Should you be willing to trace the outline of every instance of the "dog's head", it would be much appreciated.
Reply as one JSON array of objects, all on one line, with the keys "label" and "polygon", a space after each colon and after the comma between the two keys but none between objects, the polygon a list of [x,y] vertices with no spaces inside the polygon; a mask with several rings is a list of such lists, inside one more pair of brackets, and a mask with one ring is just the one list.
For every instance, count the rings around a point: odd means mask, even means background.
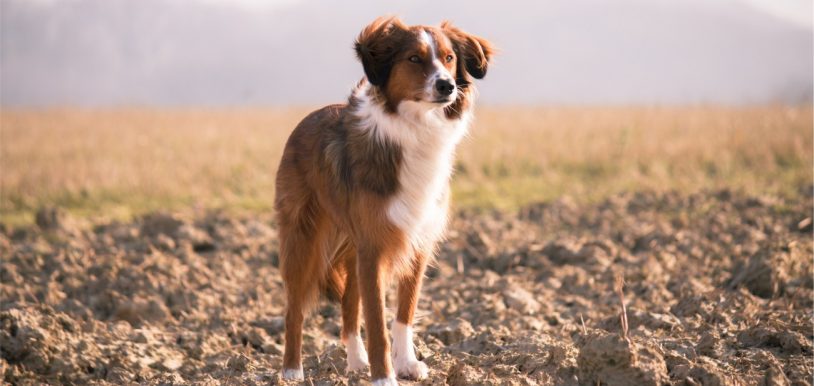
[{"label": "dog's head", "polygon": [[461,90],[470,84],[472,78],[481,79],[485,76],[493,51],[491,44],[485,39],[469,34],[444,21],[439,27],[427,26],[407,26],[397,17],[384,17],[376,20],[365,28],[360,34],[355,43],[355,50],[363,65],[367,79],[373,85],[379,87],[390,106],[396,107],[403,101],[420,102],[435,107],[446,107],[457,99]]}]

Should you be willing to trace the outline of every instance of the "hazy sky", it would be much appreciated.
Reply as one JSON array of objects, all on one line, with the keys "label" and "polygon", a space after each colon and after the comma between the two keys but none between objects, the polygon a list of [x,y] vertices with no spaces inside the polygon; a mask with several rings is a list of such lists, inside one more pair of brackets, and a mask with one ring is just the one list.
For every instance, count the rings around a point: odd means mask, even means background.
[{"label": "hazy sky", "polygon": [[435,24],[446,18],[463,28],[491,39],[501,50],[481,87],[481,101],[494,104],[577,103],[612,104],[725,103],[805,102],[812,98],[812,0],[565,0],[496,2],[487,0],[381,2],[373,0],[322,2],[310,0],[121,0],[0,0],[0,102],[5,106],[75,105],[86,106],[131,105],[301,105],[342,101],[363,72],[351,49],[354,37],[364,25],[381,14],[400,14],[407,23]]}]

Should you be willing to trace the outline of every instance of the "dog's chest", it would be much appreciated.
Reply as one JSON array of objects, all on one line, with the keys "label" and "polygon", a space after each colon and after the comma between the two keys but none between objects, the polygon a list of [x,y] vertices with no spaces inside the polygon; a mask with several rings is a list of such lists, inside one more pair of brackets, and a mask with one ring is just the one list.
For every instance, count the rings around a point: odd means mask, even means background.
[{"label": "dog's chest", "polygon": [[399,189],[390,201],[387,214],[389,219],[404,232],[415,247],[430,248],[442,235],[446,226],[449,183],[453,168],[455,148],[465,127],[465,122],[456,122],[440,128],[436,131],[428,131],[426,137],[417,137],[416,141],[402,144],[402,161],[399,167],[398,175]]}]

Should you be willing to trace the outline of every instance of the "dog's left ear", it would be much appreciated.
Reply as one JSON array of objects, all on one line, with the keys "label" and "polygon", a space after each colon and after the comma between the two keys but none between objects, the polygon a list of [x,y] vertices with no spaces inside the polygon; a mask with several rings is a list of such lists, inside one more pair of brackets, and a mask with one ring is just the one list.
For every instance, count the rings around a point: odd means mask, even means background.
[{"label": "dog's left ear", "polygon": [[[445,21],[441,24],[441,28],[450,39],[457,56],[458,56],[459,70],[463,69],[473,77],[477,79],[482,79],[486,74],[492,56],[495,50],[490,42],[483,38],[467,33],[460,29],[451,25],[449,21]],[[459,73],[457,77],[462,78],[463,74]]]},{"label": "dog's left ear", "polygon": [[355,50],[363,66],[367,78],[370,83],[383,88],[389,77],[394,58],[399,51],[407,31],[406,25],[397,17],[380,17],[363,29],[355,43]]}]

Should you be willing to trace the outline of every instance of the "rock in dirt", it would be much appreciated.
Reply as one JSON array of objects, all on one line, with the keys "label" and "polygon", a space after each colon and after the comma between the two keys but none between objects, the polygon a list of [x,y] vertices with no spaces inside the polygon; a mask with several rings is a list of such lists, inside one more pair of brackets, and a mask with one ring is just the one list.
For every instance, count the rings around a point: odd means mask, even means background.
[{"label": "rock in dirt", "polygon": [[158,212],[160,213],[156,213],[147,215],[142,218],[142,224],[140,229],[143,236],[151,237],[155,237],[161,234],[171,237],[176,237],[179,228],[183,225],[183,221],[171,214]]},{"label": "rock in dirt", "polygon": [[195,252],[204,252],[214,250],[215,246],[211,236],[206,232],[190,224],[184,224],[179,227],[177,231],[177,237],[181,243],[187,242],[191,244]]},{"label": "rock in dirt", "polygon": [[66,214],[62,209],[55,207],[43,207],[36,212],[35,219],[35,223],[40,229],[48,231],[60,229],[64,224],[66,218]]},{"label": "rock in dirt", "polygon": [[458,343],[471,336],[474,332],[471,324],[466,320],[458,318],[449,322],[432,326],[428,331],[429,334],[437,338],[446,345]]},{"label": "rock in dirt", "polygon": [[513,309],[523,314],[533,314],[538,312],[541,308],[540,304],[530,292],[519,286],[514,284],[509,284],[502,292],[507,308]]},{"label": "rock in dirt", "polygon": [[579,351],[578,360],[580,384],[593,385],[598,382],[609,385],[625,385],[630,384],[659,386],[667,382],[669,378],[666,365],[661,353],[648,343],[627,340],[616,334],[604,334],[588,335]]},{"label": "rock in dirt", "polygon": [[712,331],[706,331],[701,334],[701,338],[696,346],[696,351],[700,354],[713,358],[719,358],[723,353],[723,342],[718,331],[710,330]]},{"label": "rock in dirt", "polygon": [[811,233],[814,228],[814,222],[812,222],[812,217],[808,217],[798,222],[796,228],[799,232],[806,233]]},{"label": "rock in dirt", "polygon": [[449,369],[446,379],[446,384],[452,386],[464,386],[484,383],[484,372],[475,367],[467,365],[461,362],[458,362]]},{"label": "rock in dirt", "polygon": [[784,290],[786,284],[789,280],[787,269],[790,257],[785,253],[772,251],[764,249],[750,258],[747,264],[742,264],[735,269],[733,277],[730,282],[730,287],[735,288],[739,286],[745,286],[752,293],[757,296],[764,298],[771,298],[777,294]]},{"label": "rock in dirt", "polygon": [[790,381],[785,375],[779,365],[773,363],[768,369],[762,383],[761,382],[760,386],[786,386],[790,385]]},{"label": "rock in dirt", "polygon": [[547,256],[554,264],[586,265],[599,270],[603,269],[612,263],[613,259],[616,254],[616,247],[609,241],[605,241],[595,240],[587,241],[583,239],[565,239],[550,242],[543,248],[542,253]]},{"label": "rock in dirt", "polygon": [[780,348],[785,352],[790,354],[811,353],[812,347],[808,339],[800,333],[795,331],[785,331],[763,326],[757,326],[743,331],[737,337],[739,343],[745,347],[773,347]]},{"label": "rock in dirt", "polygon": [[227,369],[237,372],[243,372],[250,371],[254,368],[251,365],[251,359],[245,355],[241,354],[237,354],[229,358],[226,364]]},{"label": "rock in dirt", "polygon": [[114,318],[120,320],[126,321],[133,326],[139,326],[145,322],[159,322],[171,317],[170,313],[164,302],[156,298],[146,299],[136,298],[138,299],[123,301],[117,308],[114,313]]},{"label": "rock in dirt", "polygon": [[744,383],[736,375],[727,373],[717,366],[715,362],[708,358],[700,357],[690,371],[689,376],[685,379],[685,383],[694,385],[713,386],[718,386],[739,385]]}]

